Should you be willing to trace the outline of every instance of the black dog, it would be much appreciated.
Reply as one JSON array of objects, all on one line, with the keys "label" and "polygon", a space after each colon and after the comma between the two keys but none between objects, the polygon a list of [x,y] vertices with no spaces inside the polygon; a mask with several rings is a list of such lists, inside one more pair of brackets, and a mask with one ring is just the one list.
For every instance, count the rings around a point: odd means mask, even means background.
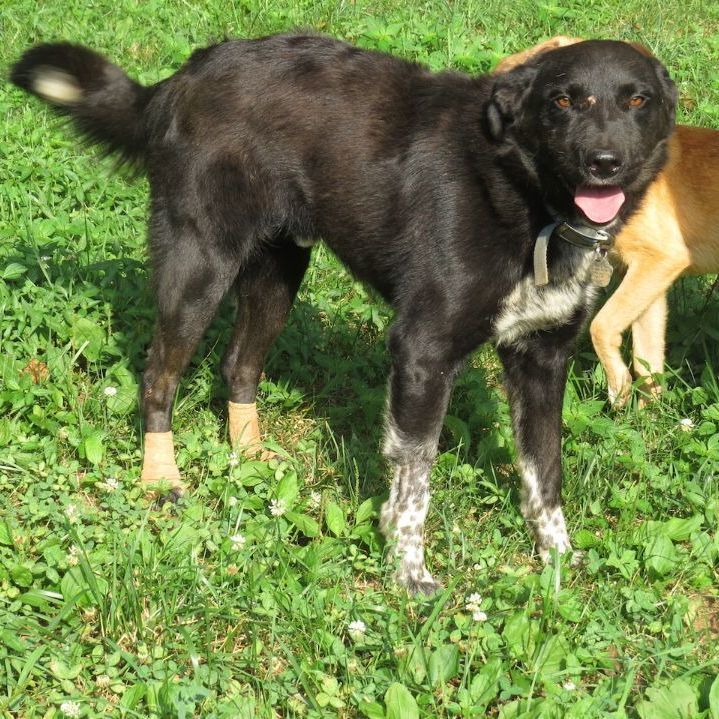
[{"label": "black dog", "polygon": [[[42,45],[28,51],[12,70],[12,81],[70,115],[81,133],[147,168],[151,184],[150,240],[159,316],[145,374],[142,400],[146,433],[143,480],[167,479],[181,488],[172,450],[171,411],[177,383],[223,295],[234,283],[240,300],[236,326],[221,369],[230,389],[230,439],[257,447],[255,395],[264,355],[281,330],[310,258],[309,242],[321,236],[354,274],[376,288],[397,312],[388,340],[392,358],[385,451],[396,472],[380,523],[399,556],[398,580],[411,590],[431,592],[436,586],[424,564],[423,527],[429,501],[429,475],[452,383],[465,357],[484,341],[494,341],[505,368],[523,486],[522,508],[542,556],[570,548],[561,507],[561,411],[568,355],[594,295],[592,268],[609,236],[595,227],[613,230],[637,207],[642,193],[662,165],[674,115],[675,89],[662,65],[624,43],[594,40],[549,52],[499,78],[428,72],[425,67],[320,36],[286,35],[257,40],[228,42],[196,52],[176,75],[152,87],[141,87],[94,51],[67,44]],[[554,221],[567,221],[555,231],[540,232]]]}]

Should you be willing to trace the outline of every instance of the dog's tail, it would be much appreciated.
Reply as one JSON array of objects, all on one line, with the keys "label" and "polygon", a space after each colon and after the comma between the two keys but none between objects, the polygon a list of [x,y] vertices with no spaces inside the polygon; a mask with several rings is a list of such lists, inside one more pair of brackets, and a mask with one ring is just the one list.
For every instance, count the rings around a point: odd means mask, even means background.
[{"label": "dog's tail", "polygon": [[134,163],[142,162],[147,144],[147,132],[143,118],[144,110],[154,92],[154,88],[142,86],[129,78],[125,72],[94,51],[82,46],[65,43],[40,44],[27,51],[11,69],[11,82],[46,101],[61,114],[69,116],[78,130],[91,142],[102,145],[107,152],[119,152],[124,161]]}]

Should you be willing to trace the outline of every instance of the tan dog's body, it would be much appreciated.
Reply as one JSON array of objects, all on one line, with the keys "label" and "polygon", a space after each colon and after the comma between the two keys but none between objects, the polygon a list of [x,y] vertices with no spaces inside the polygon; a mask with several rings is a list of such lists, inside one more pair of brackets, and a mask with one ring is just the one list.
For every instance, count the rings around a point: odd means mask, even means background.
[{"label": "tan dog's body", "polygon": [[[651,376],[663,372],[667,310],[667,293],[673,282],[682,274],[719,273],[719,131],[678,125],[669,143],[669,161],[659,176],[649,188],[641,207],[624,227],[616,239],[613,254],[626,271],[621,283],[593,320],[590,330],[594,348],[606,372],[609,397],[613,403],[622,404],[628,399],[632,383],[632,376],[621,355],[622,333],[631,326],[633,341],[633,365],[636,376],[644,380],[644,388],[654,395],[661,390]],[[581,41],[577,38],[558,36],[499,62],[495,72],[505,72],[541,53]]]},{"label": "tan dog's body", "polygon": [[650,377],[663,371],[667,308],[666,294],[673,282],[682,274],[701,274],[719,271],[719,131],[678,125],[670,141],[670,159],[662,173],[650,187],[640,208],[617,237],[614,251],[627,270],[619,286],[591,323],[591,335],[595,350],[606,372],[610,400],[622,404],[629,396],[632,378],[620,352],[622,334],[631,324],[633,341],[633,367],[638,378],[646,378],[648,391],[655,393],[660,390]]}]

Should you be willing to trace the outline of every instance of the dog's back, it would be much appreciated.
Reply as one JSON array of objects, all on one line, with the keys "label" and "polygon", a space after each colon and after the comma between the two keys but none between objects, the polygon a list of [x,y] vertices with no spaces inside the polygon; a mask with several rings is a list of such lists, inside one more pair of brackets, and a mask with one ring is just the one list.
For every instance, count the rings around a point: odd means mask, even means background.
[{"label": "dog's back", "polygon": [[719,268],[719,132],[712,129],[687,126],[676,126],[669,163],[663,174],[670,183],[673,204],[691,261],[688,273],[715,273]]}]

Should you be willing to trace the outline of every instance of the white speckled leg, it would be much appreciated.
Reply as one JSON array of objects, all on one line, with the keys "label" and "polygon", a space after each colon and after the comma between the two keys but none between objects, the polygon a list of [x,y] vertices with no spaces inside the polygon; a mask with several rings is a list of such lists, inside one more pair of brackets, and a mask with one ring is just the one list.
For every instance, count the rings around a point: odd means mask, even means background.
[{"label": "white speckled leg", "polygon": [[571,550],[571,544],[567,533],[565,520],[561,507],[546,507],[540,489],[536,466],[530,461],[520,458],[519,467],[522,480],[522,492],[521,511],[535,539],[538,554],[546,563],[550,558],[550,550],[554,547],[560,554]]},{"label": "white speckled leg", "polygon": [[396,466],[389,499],[385,502],[381,510],[380,527],[386,538],[394,543],[393,552],[399,561],[396,579],[403,586],[407,587],[410,592],[431,594],[439,587],[426,568],[424,558],[423,530],[429,503],[429,466],[425,461]]}]

